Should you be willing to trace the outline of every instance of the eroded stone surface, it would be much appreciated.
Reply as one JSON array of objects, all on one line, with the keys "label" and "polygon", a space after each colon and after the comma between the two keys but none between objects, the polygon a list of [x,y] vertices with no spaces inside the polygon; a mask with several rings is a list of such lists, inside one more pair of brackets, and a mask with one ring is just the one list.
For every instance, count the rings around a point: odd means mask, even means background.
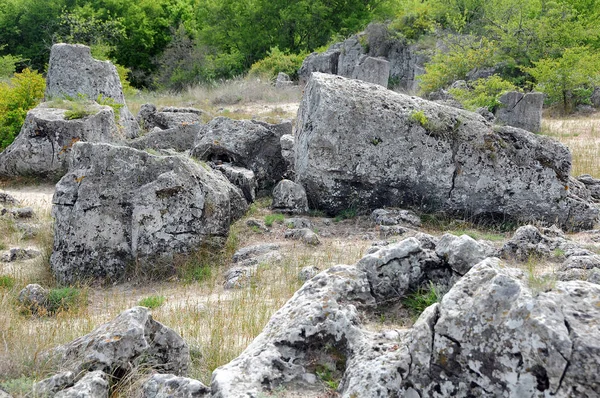
[{"label": "eroded stone surface", "polygon": [[569,229],[591,229],[598,218],[598,208],[570,191],[571,156],[567,148],[552,139],[509,127],[493,127],[478,114],[447,107],[414,97],[410,97],[373,85],[337,76],[315,73],[305,90],[298,115],[295,150],[296,181],[305,187],[310,205],[334,215],[354,205],[363,208],[418,206],[426,211],[442,211],[489,219],[533,220],[554,223]]}]

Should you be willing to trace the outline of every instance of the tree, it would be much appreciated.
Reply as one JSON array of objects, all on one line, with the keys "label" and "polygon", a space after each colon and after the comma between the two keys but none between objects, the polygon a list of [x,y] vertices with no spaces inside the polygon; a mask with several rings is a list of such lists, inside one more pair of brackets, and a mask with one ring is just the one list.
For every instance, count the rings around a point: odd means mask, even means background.
[{"label": "tree", "polygon": [[551,104],[560,103],[564,112],[568,113],[572,111],[576,105],[587,102],[594,87],[600,85],[600,53],[594,52],[588,47],[567,48],[561,57],[555,58],[547,58],[533,62],[534,66],[523,69],[536,80],[536,89],[547,94],[547,102]]}]

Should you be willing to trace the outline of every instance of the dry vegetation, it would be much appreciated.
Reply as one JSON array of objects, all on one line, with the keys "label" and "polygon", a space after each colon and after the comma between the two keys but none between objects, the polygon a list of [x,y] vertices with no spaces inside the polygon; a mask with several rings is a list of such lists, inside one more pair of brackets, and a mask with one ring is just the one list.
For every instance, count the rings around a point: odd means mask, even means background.
[{"label": "dry vegetation", "polygon": [[[246,217],[233,225],[225,251],[209,258],[189,258],[210,267],[189,280],[181,276],[150,283],[140,283],[134,280],[111,287],[76,286],[84,298],[74,307],[51,316],[33,316],[18,306],[17,297],[20,290],[29,283],[38,283],[48,288],[58,287],[49,272],[48,260],[52,244],[50,205],[52,186],[25,187],[5,182],[0,187],[25,199],[22,205],[33,205],[37,217],[31,222],[38,231],[34,238],[24,239],[15,221],[7,217],[0,217],[0,251],[16,246],[40,248],[45,254],[40,258],[16,263],[0,263],[0,384],[16,396],[25,396],[35,381],[45,378],[55,369],[43,359],[45,351],[83,335],[148,297],[158,297],[153,314],[156,319],[177,331],[189,344],[192,356],[191,376],[209,384],[212,370],[236,357],[261,331],[273,313],[285,303],[301,285],[297,271],[310,264],[325,269],[336,264],[352,264],[362,257],[371,241],[361,239],[361,234],[374,228],[360,217],[333,223],[331,236],[322,235],[322,245],[317,249],[283,239],[286,226],[275,222],[269,232],[264,233],[246,226],[245,219],[251,217],[262,219],[270,213],[267,201],[260,201],[251,207]],[[142,93],[128,100],[134,114],[143,103],[198,107],[216,114],[235,114],[235,109],[241,109],[240,117],[253,117],[257,109],[279,112],[282,116],[289,117],[299,98],[299,91],[275,90],[267,85],[244,80],[212,88],[197,88],[178,96]],[[571,148],[574,160],[573,175],[588,173],[600,178],[600,116],[588,118],[544,120],[544,133],[560,140]],[[240,247],[262,242],[281,242],[283,260],[261,264],[249,287],[235,290],[226,290],[222,287],[223,273],[230,265],[231,254]],[[465,222],[426,227],[428,233],[439,234],[449,229],[456,234],[465,233],[477,239],[484,239],[498,245],[510,234],[483,230]],[[327,228],[320,217],[312,217],[315,227],[324,233]],[[533,262],[524,266],[533,277],[538,274],[538,264]],[[382,327],[392,327],[406,324],[406,319],[390,325],[390,319],[381,319]],[[115,392],[114,396],[128,396],[126,386]],[[235,108],[225,108],[232,104],[237,104]],[[190,267],[184,262],[178,266]]]}]

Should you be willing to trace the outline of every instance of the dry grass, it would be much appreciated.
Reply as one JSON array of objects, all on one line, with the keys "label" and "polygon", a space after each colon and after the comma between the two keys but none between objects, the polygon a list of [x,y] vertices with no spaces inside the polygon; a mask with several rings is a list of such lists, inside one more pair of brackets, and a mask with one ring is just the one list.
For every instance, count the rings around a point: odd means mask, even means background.
[{"label": "dry grass", "polygon": [[555,119],[544,118],[542,124],[542,133],[556,139],[567,146],[571,150],[573,161],[572,175],[577,176],[584,174],[589,174],[596,178],[600,178],[600,114],[597,113],[587,117],[578,117]]},{"label": "dry grass", "polygon": [[[301,95],[301,90],[296,86],[281,88],[275,88],[271,82],[254,78],[240,78],[212,85],[202,85],[191,88],[182,93],[162,92],[141,92],[127,98],[127,103],[130,110],[135,115],[143,104],[150,103],[154,104],[158,107],[169,106],[195,107],[206,111],[215,116],[225,116],[236,119],[272,119],[294,117]],[[293,104],[291,108],[287,104]]]}]

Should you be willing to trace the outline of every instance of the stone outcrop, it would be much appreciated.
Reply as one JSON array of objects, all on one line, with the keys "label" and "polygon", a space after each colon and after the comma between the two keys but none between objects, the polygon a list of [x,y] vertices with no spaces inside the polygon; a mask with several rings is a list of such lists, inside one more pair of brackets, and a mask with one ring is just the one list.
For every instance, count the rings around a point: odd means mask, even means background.
[{"label": "stone outcrop", "polygon": [[210,389],[199,381],[185,377],[181,377],[170,374],[154,374],[143,384],[140,398],[201,398],[210,398]]},{"label": "stone outcrop", "polygon": [[293,82],[290,78],[290,76],[283,72],[279,72],[276,78],[275,85],[276,88],[284,88],[293,86]]},{"label": "stone outcrop", "polygon": [[50,355],[55,360],[68,369],[56,375],[37,383],[34,387],[34,396],[47,396],[80,397],[98,397],[103,395],[95,395],[89,391],[108,390],[107,374],[112,376],[113,382],[125,377],[136,368],[143,367],[183,377],[187,372],[190,359],[188,346],[178,334],[153,319],[148,309],[143,307],[135,307],[125,311],[111,321],[98,327],[88,334],[62,346],[55,348]]},{"label": "stone outcrop", "polygon": [[600,393],[598,356],[600,352],[600,341],[596,332],[600,311],[599,303],[600,287],[586,282],[557,282],[555,287],[538,294],[529,286],[528,278],[522,271],[503,266],[498,259],[489,258],[476,265],[446,293],[442,300],[426,309],[411,329],[374,331],[365,314],[389,305],[390,299],[399,300],[418,285],[418,273],[431,267],[424,266],[437,255],[413,238],[362,259],[357,266],[335,266],[313,277],[273,316],[263,331],[238,358],[214,371],[211,385],[213,397],[241,397],[260,394],[281,387],[292,394],[314,390],[318,373],[326,369],[329,378],[340,381],[337,391],[341,397],[392,397],[495,396],[544,397],[594,396]]},{"label": "stone outcrop", "polygon": [[198,134],[192,156],[203,161],[221,162],[248,169],[253,171],[257,181],[259,194],[269,194],[274,185],[282,179],[283,175],[287,170],[286,163],[282,156],[282,150],[280,140],[282,136],[292,132],[292,126],[290,122],[286,122],[278,124],[271,124],[258,121],[242,120],[234,120],[223,117],[217,117],[207,124],[202,126]]},{"label": "stone outcrop", "polygon": [[135,263],[136,269],[150,271],[159,275],[163,272],[173,272],[170,265],[173,254],[189,252],[202,243],[217,240],[224,241],[231,223],[245,212],[247,204],[241,192],[219,173],[201,165],[186,156],[157,156],[131,148],[104,144],[78,143],[73,148],[72,163],[68,173],[57,184],[53,200],[54,232],[54,249],[50,261],[52,270],[59,281],[66,283],[85,280],[115,280],[123,276],[128,266]]},{"label": "stone outcrop", "polygon": [[168,130],[185,126],[203,124],[203,118],[207,118],[210,116],[205,112],[195,108],[165,107],[159,110],[152,104],[144,104],[140,109],[136,119],[142,129],[146,131],[150,131],[155,128],[163,130]]},{"label": "stone outcrop", "polygon": [[187,125],[182,125],[164,130],[157,128],[153,129],[144,135],[128,142],[127,145],[140,150],[150,149],[157,150],[165,150],[172,149],[178,152],[184,152],[192,149],[197,135],[200,129],[200,124],[189,124]]},{"label": "stone outcrop", "polygon": [[96,113],[80,119],[65,120],[66,109],[49,108],[47,104],[42,104],[28,112],[23,126],[15,141],[0,154],[0,175],[12,177],[25,175],[54,179],[59,178],[67,172],[68,160],[73,144],[79,141],[98,142],[115,142],[124,138],[117,129],[112,108],[105,106],[90,106]]},{"label": "stone outcrop", "polygon": [[593,177],[587,174],[585,174],[578,177],[577,176],[577,180],[585,185],[585,187],[589,190],[591,197],[595,200],[600,202],[600,179],[593,178]]},{"label": "stone outcrop", "polygon": [[554,223],[568,229],[592,228],[597,219],[599,209],[570,190],[571,155],[566,147],[552,139],[509,127],[493,127],[479,115],[393,92],[374,85],[330,75],[315,73],[305,90],[298,115],[295,150],[296,182],[305,187],[310,205],[333,215],[351,207],[363,209],[415,206],[427,212],[443,211],[476,218],[530,220]]},{"label": "stone outcrop", "polygon": [[61,43],[52,45],[48,67],[45,100],[61,98],[72,98],[76,99],[83,96],[91,100],[97,100],[99,96],[109,99],[121,105],[119,113],[119,124],[122,128],[127,138],[135,138],[139,133],[139,125],[125,104],[125,99],[117,71],[114,65],[108,61],[100,61],[92,58],[90,48],[79,44],[74,45]]},{"label": "stone outcrop", "polygon": [[282,149],[282,156],[287,166],[287,170],[284,174],[284,178],[293,179],[294,173],[294,136],[290,134],[286,134],[281,136],[280,140],[280,144]]},{"label": "stone outcrop", "polygon": [[415,45],[411,45],[391,34],[386,25],[374,23],[368,26],[365,32],[352,36],[344,41],[333,44],[325,53],[311,53],[304,61],[299,71],[299,79],[302,86],[306,84],[313,72],[327,73],[372,82],[386,87],[390,84],[390,88],[413,92],[418,90],[418,81],[417,77],[425,72],[424,65],[427,59]]},{"label": "stone outcrop", "polygon": [[277,184],[273,190],[273,199],[271,207],[275,211],[291,214],[300,214],[307,213],[309,209],[305,190],[302,186],[289,180],[284,179]]},{"label": "stone outcrop", "polygon": [[541,132],[542,109],[544,98],[544,94],[539,92],[522,93],[518,92],[509,92],[502,95],[498,100],[502,104],[495,112],[496,121],[499,123],[523,129],[535,133]]}]

